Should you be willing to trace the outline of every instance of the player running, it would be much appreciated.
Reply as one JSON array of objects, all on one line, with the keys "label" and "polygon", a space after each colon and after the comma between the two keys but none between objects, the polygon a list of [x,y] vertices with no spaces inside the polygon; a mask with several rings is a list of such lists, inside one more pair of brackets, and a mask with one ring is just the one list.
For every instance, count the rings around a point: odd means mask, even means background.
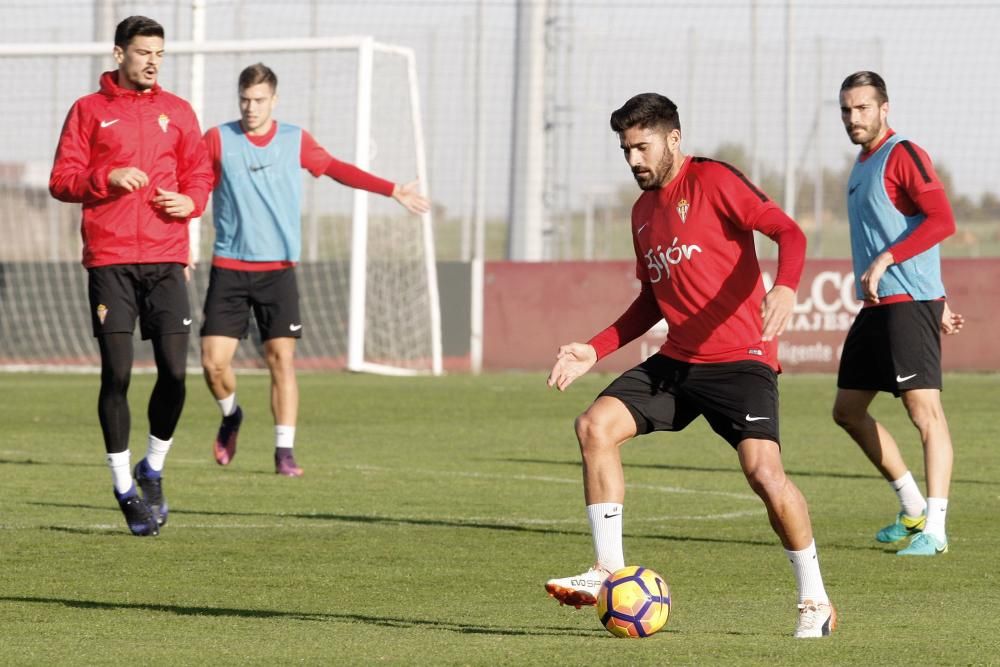
[{"label": "player running", "polygon": [[[189,259],[188,220],[203,211],[211,188],[211,171],[195,114],[187,102],[163,89],[156,83],[164,52],[164,32],[161,24],[142,16],[132,16],[117,24],[113,53],[119,67],[100,76],[100,91],[78,99],[69,111],[59,141],[49,185],[51,194],[61,201],[82,203],[83,264],[87,269],[92,326],[101,354],[101,383],[97,408],[116,498],[133,535],[155,535],[168,518],[168,507],[162,491],[162,471],[185,400],[185,375],[191,316],[186,284],[186,265]],[[144,498],[139,497],[133,482],[129,448],[130,413],[127,395],[133,362],[133,330],[138,316],[142,338],[152,342],[158,376],[148,404],[149,432],[146,457],[135,466],[134,474]]]},{"label": "player running", "polygon": [[[798,620],[795,637],[829,636],[836,624],[836,614],[823,585],[806,500],[784,472],[779,449],[776,339],[790,318],[805,257],[805,237],[796,224],[737,170],[727,164],[681,153],[681,128],[676,106],[664,96],[651,93],[634,96],[611,115],[611,128],[618,134],[624,156],[642,193],[633,207],[631,227],[641,291],[624,315],[585,344],[574,342],[561,347],[547,383],[562,391],[604,357],[641,335],[664,317],[670,330],[659,352],[613,381],[575,422],[583,464],[584,492],[596,557],[595,566],[580,575],[548,580],[546,590],[564,605],[594,605],[601,584],[610,573],[624,566],[622,536],[625,486],[619,448],[632,437],[656,431],[680,431],[700,415],[735,449],[747,481],[765,504],[770,522],[791,562],[798,587]],[[753,229],[771,237],[780,247],[775,286],[766,294],[754,248]]]},{"label": "player running", "polygon": [[235,455],[243,412],[236,399],[236,376],[231,364],[240,339],[248,336],[251,309],[263,340],[264,354],[271,376],[271,405],[275,426],[275,472],[294,478],[304,474],[293,455],[298,406],[298,389],[294,365],[295,343],[303,334],[295,269],[301,250],[301,169],[307,169],[315,178],[324,174],[345,185],[392,197],[413,214],[429,211],[429,201],[419,193],[416,181],[399,186],[333,158],[308,132],[296,126],[276,121],[271,115],[277,102],[277,77],[269,67],[258,63],[245,68],[239,76],[238,89],[241,119],[210,129],[204,138],[214,170],[213,217],[215,236],[212,265],[201,332],[202,362],[205,379],[222,412],[222,420],[212,449],[219,465],[228,465]]},{"label": "player running", "polygon": [[[939,243],[956,231],[950,203],[925,151],[887,126],[888,98],[884,80],[875,72],[859,71],[845,78],[840,90],[841,118],[850,139],[862,148],[849,177],[847,199],[856,292],[864,304],[847,335],[841,357],[833,418],[855,441],[895,491],[901,505],[895,521],[877,532],[876,541],[892,544],[913,536],[908,545],[896,553],[901,556],[933,556],[949,550],[945,527],[953,459],[952,443],[940,396],[942,385],[940,333],[953,334],[961,330],[965,319],[948,308],[941,276]],[[891,434],[867,412],[871,403],[880,390],[901,398],[909,417],[919,431],[925,455],[928,498],[923,497]]]}]

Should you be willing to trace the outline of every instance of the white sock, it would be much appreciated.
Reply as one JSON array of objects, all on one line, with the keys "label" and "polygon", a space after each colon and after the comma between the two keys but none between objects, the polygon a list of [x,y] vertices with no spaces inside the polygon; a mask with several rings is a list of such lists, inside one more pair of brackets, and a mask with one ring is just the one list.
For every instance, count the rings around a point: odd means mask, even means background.
[{"label": "white sock", "polygon": [[592,534],[597,564],[612,572],[625,567],[622,542],[623,505],[616,503],[597,503],[586,507]]},{"label": "white sock", "polygon": [[806,548],[799,551],[791,551],[785,548],[785,553],[791,563],[798,587],[799,603],[810,600],[816,603],[829,603],[829,599],[824,586],[820,570],[814,541]]},{"label": "white sock", "polygon": [[106,460],[111,472],[114,488],[119,494],[123,494],[129,491],[133,486],[133,482],[130,463],[130,451],[126,450],[122,452],[112,453],[106,453]]},{"label": "white sock", "polygon": [[222,399],[218,399],[217,402],[224,418],[225,417],[232,415],[237,407],[236,396],[235,392]]},{"label": "white sock", "polygon": [[917,517],[924,513],[926,503],[910,471],[907,471],[902,477],[890,483],[898,498],[900,503],[901,511],[906,515],[912,517]]},{"label": "white sock", "polygon": [[279,425],[275,425],[275,434],[276,438],[275,443],[275,448],[293,448],[296,428],[295,426]]},{"label": "white sock", "polygon": [[162,471],[165,462],[165,458],[172,444],[172,438],[168,440],[161,440],[150,434],[148,437],[148,443],[146,457],[147,465],[154,471]]},{"label": "white sock", "polygon": [[927,533],[932,535],[942,542],[947,542],[946,537],[945,526],[948,502],[948,498],[939,498],[927,497],[927,511],[926,522],[923,532]]}]

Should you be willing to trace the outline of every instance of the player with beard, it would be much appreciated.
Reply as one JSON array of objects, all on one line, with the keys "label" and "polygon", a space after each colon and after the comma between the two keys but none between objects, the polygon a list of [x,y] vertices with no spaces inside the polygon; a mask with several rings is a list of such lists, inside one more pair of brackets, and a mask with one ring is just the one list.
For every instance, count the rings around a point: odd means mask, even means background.
[{"label": "player with beard", "polygon": [[[98,340],[101,359],[101,379],[98,412],[116,498],[132,534],[155,535],[167,519],[168,509],[162,490],[162,470],[185,399],[185,373],[191,318],[186,282],[189,253],[188,220],[202,213],[211,189],[212,171],[194,112],[187,102],[163,89],[156,83],[165,48],[163,26],[145,16],[130,16],[116,27],[113,53],[119,67],[100,76],[100,91],[78,99],[65,119],[50,179],[50,193],[61,201],[82,203],[83,264],[87,269],[93,334]],[[130,413],[127,395],[133,362],[133,331],[138,317],[142,338],[152,342],[158,377],[148,403],[149,434],[146,457],[131,469],[129,447]],[[144,497],[140,498],[133,482],[133,472]]]},{"label": "player with beard", "polygon": [[[945,523],[953,461],[952,443],[940,396],[942,384],[940,334],[956,334],[964,324],[962,316],[951,312],[944,300],[945,292],[941,277],[939,243],[955,232],[955,223],[947,196],[924,149],[894,132],[887,123],[888,97],[884,80],[875,72],[859,71],[845,78],[840,91],[841,116],[848,137],[862,149],[849,177],[847,200],[857,298],[865,302],[847,335],[840,364],[833,415],[890,484],[901,504],[895,521],[877,532],[876,541],[893,544],[912,536],[910,543],[896,554],[932,556],[948,551]],[[927,498],[923,497],[890,432],[869,414],[869,405],[881,390],[900,398],[910,418],[919,432],[925,455]]]},{"label": "player with beard", "polygon": [[[791,562],[798,587],[798,620],[795,637],[829,636],[836,624],[836,614],[823,585],[806,500],[784,472],[779,441],[776,337],[782,333],[792,313],[805,255],[805,237],[794,221],[736,169],[727,164],[681,153],[681,130],[676,106],[664,96],[650,93],[634,96],[611,115],[611,128],[617,133],[625,158],[642,193],[633,207],[631,229],[641,287],[638,297],[617,321],[585,343],[576,342],[561,346],[547,384],[562,391],[604,357],[638,337],[663,318],[669,326],[667,338],[659,352],[613,381],[575,422],[583,464],[584,493],[596,556],[593,568],[579,575],[548,580],[546,590],[563,604],[594,605],[599,588],[610,573],[624,566],[622,532],[625,486],[619,448],[634,436],[659,431],[680,431],[700,415],[734,448],[747,481],[764,503],[771,524]],[[754,248],[754,229],[778,243],[779,257],[775,285],[766,293]]]}]

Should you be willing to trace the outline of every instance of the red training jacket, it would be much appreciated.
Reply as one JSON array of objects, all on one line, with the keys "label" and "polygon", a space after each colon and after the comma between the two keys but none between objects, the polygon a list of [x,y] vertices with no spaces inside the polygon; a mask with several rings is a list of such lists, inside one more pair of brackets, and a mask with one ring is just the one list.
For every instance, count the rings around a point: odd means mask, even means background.
[{"label": "red training jacket", "polygon": [[[187,102],[156,85],[146,93],[119,87],[117,71],[110,71],[100,77],[100,91],[78,99],[71,108],[63,126],[49,183],[50,194],[61,201],[82,203],[83,264],[88,268],[116,264],[160,263],[187,263],[189,259],[188,220],[170,217],[152,204],[158,188],[185,194],[195,203],[194,218],[204,211],[212,185],[212,169],[195,114]],[[109,186],[108,175],[113,169],[132,166],[141,170],[149,177],[149,185],[131,193]]]}]

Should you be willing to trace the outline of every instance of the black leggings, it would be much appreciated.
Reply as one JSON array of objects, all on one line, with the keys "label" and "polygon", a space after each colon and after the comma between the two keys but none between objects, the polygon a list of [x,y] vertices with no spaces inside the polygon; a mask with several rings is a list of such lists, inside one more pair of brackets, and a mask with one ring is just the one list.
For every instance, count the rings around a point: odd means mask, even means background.
[{"label": "black leggings", "polygon": [[[132,333],[114,333],[98,337],[102,363],[101,382],[98,404],[98,413],[107,453],[115,453],[127,451],[130,428],[130,412],[127,397],[134,357]],[[181,415],[186,393],[185,382],[188,334],[171,334],[152,339],[157,372],[157,380],[149,400],[148,413],[151,434],[160,440],[170,440]]]}]

